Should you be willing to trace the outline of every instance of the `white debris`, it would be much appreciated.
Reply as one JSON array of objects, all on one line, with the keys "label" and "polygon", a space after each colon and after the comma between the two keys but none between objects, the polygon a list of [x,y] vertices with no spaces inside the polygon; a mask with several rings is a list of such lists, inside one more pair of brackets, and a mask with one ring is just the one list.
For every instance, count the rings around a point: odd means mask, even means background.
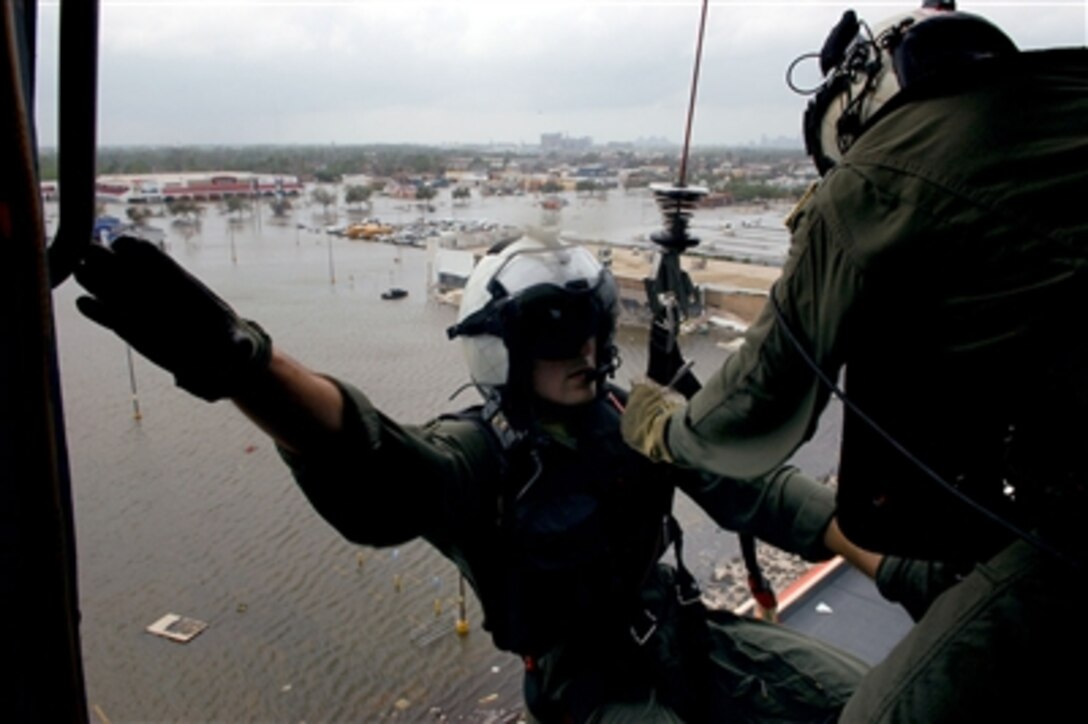
[{"label": "white debris", "polygon": [[181,643],[187,643],[204,630],[209,625],[202,621],[172,613],[168,613],[145,628],[147,632]]}]

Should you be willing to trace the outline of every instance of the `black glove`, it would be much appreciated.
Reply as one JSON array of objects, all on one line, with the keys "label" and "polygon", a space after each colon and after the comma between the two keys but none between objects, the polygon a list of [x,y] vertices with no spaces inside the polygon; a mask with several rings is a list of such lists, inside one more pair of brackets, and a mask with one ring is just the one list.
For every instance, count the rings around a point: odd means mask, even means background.
[{"label": "black glove", "polygon": [[675,375],[683,368],[685,361],[680,351],[677,338],[670,339],[669,331],[665,326],[654,321],[651,325],[647,376],[655,382],[663,386],[672,384],[672,388],[681,394],[684,398],[689,399],[701,388],[701,384],[689,368],[678,380],[674,380]]},{"label": "black glove", "polygon": [[262,372],[269,363],[272,347],[271,339],[256,323],[239,318],[230,306],[153,244],[133,237],[120,237],[109,247],[93,243],[75,273],[76,280],[91,294],[77,299],[77,307],[88,318],[114,331],[148,359],[172,373],[178,386],[208,401],[234,396],[253,375]]}]

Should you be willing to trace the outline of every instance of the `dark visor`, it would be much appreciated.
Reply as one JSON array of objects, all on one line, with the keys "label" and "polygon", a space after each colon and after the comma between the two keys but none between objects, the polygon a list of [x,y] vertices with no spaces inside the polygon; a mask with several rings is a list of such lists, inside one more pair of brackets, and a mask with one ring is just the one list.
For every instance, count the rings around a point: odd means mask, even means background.
[{"label": "dark visor", "polygon": [[562,289],[552,286],[534,288],[519,296],[516,302],[508,306],[506,313],[517,318],[507,320],[511,323],[506,329],[516,330],[530,357],[542,359],[568,359],[579,355],[587,340],[600,334],[604,315],[610,313],[603,309],[597,288],[586,287],[578,290]]}]

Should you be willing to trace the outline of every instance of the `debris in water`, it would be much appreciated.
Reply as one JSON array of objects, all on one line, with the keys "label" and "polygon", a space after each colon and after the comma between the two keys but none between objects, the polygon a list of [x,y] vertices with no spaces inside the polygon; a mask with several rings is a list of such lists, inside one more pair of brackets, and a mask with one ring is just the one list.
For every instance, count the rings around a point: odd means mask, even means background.
[{"label": "debris in water", "polygon": [[239,614],[247,612],[248,606],[246,603],[243,602],[238,604],[236,609]]},{"label": "debris in water", "polygon": [[257,449],[257,445],[252,444],[248,444],[244,449],[244,453],[249,454],[255,452],[258,448]]},{"label": "debris in water", "polygon": [[499,696],[497,693],[492,693],[478,700],[478,703],[485,704],[493,702],[498,700]]},{"label": "debris in water", "polygon": [[824,602],[819,602],[815,608],[816,612],[822,614],[832,614],[833,612],[832,608]]},{"label": "debris in water", "polygon": [[181,643],[187,643],[204,630],[209,625],[202,621],[172,613],[168,613],[145,628],[148,632]]},{"label": "debris in water", "polygon": [[98,704],[94,704],[93,709],[102,724],[110,724],[110,720]]},{"label": "debris in water", "polygon": [[494,675],[495,674],[499,673],[501,670],[499,666],[496,665],[491,667],[491,671]]},{"label": "debris in water", "polygon": [[289,692],[292,688],[292,684],[289,683],[284,685],[281,688],[281,692],[285,692],[283,693]]},{"label": "debris in water", "polygon": [[411,703],[407,698],[401,698],[396,701],[393,707],[399,711],[403,711],[410,707]]}]

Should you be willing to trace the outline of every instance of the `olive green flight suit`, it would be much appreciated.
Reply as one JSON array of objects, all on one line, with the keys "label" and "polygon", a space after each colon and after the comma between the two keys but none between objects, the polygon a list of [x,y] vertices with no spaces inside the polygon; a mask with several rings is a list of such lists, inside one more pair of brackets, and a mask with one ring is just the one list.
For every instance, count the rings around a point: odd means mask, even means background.
[{"label": "olive green flight suit", "polygon": [[[894,98],[790,218],[792,238],[788,260],[767,307],[740,349],[670,423],[667,444],[679,463],[726,475],[755,477],[775,468],[810,436],[830,393],[813,368],[837,383],[842,375],[850,404],[845,409],[837,504],[840,526],[855,542],[874,550],[939,562],[965,574],[934,601],[911,633],[863,683],[842,716],[850,722],[1024,721],[1080,704],[1074,678],[1080,668],[1056,665],[1064,651],[1078,658],[1088,640],[1071,592],[1084,586],[1084,559],[1088,512],[1080,452],[1088,433],[1088,349],[1083,319],[1088,299],[1088,213],[1088,50],[1039,51],[977,64],[961,75],[938,78]],[[1047,554],[938,486],[936,476],[1045,542]]]},{"label": "olive green flight suit", "polygon": [[351,541],[368,545],[394,545],[421,536],[459,566],[481,601],[487,628],[498,647],[526,657],[526,699],[531,715],[543,721],[819,721],[834,717],[868,667],[855,658],[783,627],[719,612],[707,612],[697,595],[682,597],[683,572],[659,561],[665,546],[663,535],[675,488],[682,489],[724,528],[749,531],[765,541],[815,560],[830,557],[821,540],[833,510],[831,491],[787,467],[754,483],[711,477],[649,462],[624,445],[619,430],[619,412],[603,399],[586,406],[535,446],[536,456],[502,451],[487,426],[463,416],[441,417],[423,426],[400,425],[379,413],[359,390],[338,382],[345,395],[345,430],[325,448],[302,457],[282,451],[304,493],[321,515]]}]

